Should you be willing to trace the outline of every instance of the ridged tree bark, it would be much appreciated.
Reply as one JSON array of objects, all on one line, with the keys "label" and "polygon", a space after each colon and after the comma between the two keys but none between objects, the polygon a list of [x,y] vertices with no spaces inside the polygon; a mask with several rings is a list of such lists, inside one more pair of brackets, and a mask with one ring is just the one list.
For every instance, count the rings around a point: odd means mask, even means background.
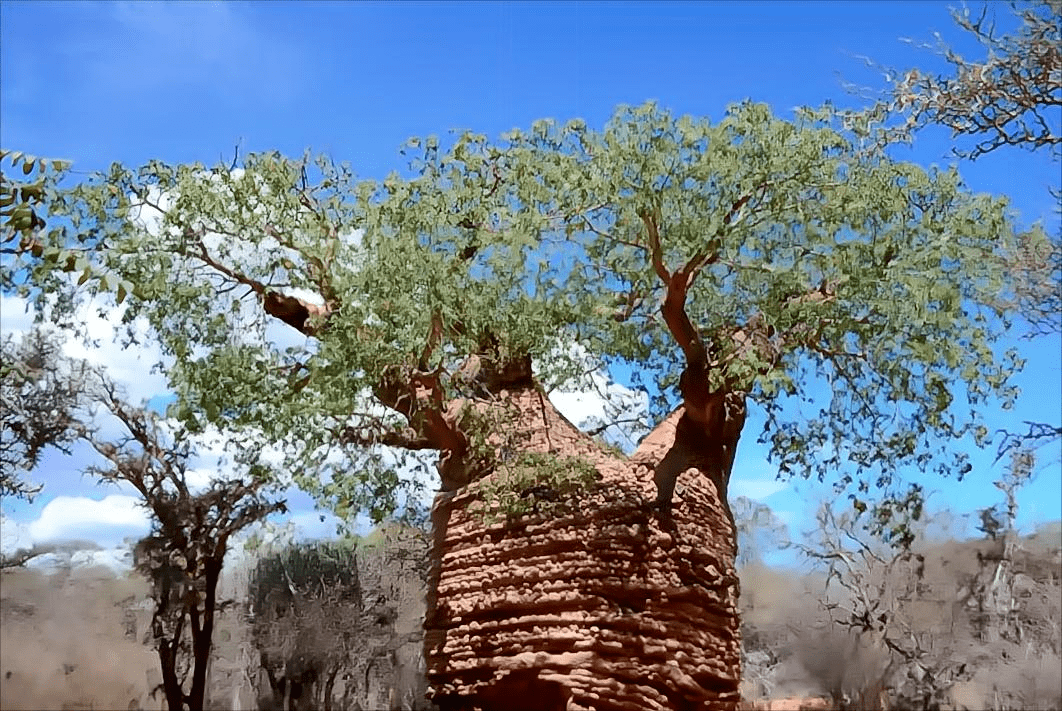
[{"label": "ridged tree bark", "polygon": [[[541,406],[539,390],[531,383],[508,394],[529,427],[528,450],[592,460],[600,477],[599,485],[578,495],[569,512],[551,516],[530,515],[489,525],[468,510],[477,497],[466,490],[438,494],[433,511],[435,551],[425,627],[425,653],[434,701],[445,711],[506,711],[734,709],[739,701],[740,645],[732,524],[720,481],[725,483],[732,460],[710,458],[723,444],[736,445],[736,431],[715,433],[715,438],[699,437],[682,407],[658,426],[629,460],[605,450],[563,418],[551,405]],[[677,484],[673,502],[658,506],[661,491],[653,485],[654,472]]]}]

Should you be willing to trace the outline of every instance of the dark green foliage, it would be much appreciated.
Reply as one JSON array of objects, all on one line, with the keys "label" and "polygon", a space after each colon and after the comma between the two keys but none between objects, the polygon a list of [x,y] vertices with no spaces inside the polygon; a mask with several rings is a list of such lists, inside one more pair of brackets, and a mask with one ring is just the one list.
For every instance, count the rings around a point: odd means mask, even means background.
[{"label": "dark green foliage", "polygon": [[350,666],[350,655],[355,646],[364,641],[361,621],[363,604],[355,541],[297,543],[259,558],[249,584],[249,610],[253,641],[260,654],[261,664],[267,675],[274,700],[285,708],[293,708],[309,699],[319,708],[330,709],[333,689],[341,672]]},{"label": "dark green foliage", "polygon": [[336,602],[360,604],[361,593],[356,562],[356,543],[344,542],[305,543],[288,546],[277,552],[259,559],[250,582],[252,614],[256,617],[276,614],[296,603],[296,599],[319,599],[327,596]]}]

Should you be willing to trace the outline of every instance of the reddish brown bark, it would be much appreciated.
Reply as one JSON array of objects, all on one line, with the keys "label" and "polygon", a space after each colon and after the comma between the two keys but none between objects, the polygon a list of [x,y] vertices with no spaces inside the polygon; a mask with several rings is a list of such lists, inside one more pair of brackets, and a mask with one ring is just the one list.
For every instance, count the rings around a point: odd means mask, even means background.
[{"label": "reddish brown bark", "polygon": [[[473,380],[482,396],[475,400],[446,401],[438,372],[426,372],[428,357],[416,365],[396,366],[375,390],[378,400],[405,416],[409,445],[439,449],[442,489],[433,506],[434,546],[425,625],[425,651],[432,698],[446,711],[576,710],[617,711],[734,710],[739,700],[740,649],[734,531],[725,493],[745,415],[744,393],[732,387],[709,388],[710,364],[702,339],[684,311],[686,295],[700,268],[713,260],[707,253],[672,276],[656,258],[668,289],[662,314],[688,361],[680,384],[684,404],[654,430],[630,460],[604,450],[560,415],[533,383],[530,358],[502,360],[488,337],[458,375]],[[486,524],[468,510],[477,497],[469,482],[494,475],[490,461],[473,460],[461,422],[465,408],[509,422],[505,445],[513,450],[578,457],[595,465],[601,485],[576,495],[570,514]],[[311,336],[327,323],[328,311],[312,313],[309,305],[262,291],[266,312]],[[444,325],[434,319],[424,350],[429,357]]]},{"label": "reddish brown bark", "polygon": [[[528,387],[508,393],[506,404],[520,412],[524,450],[580,457],[595,463],[601,485],[577,495],[570,513],[557,516],[532,516],[488,526],[468,510],[476,495],[468,489],[438,495],[433,510],[435,549],[425,628],[425,648],[432,699],[445,711],[512,711],[516,709],[616,711],[734,709],[739,701],[740,643],[732,524],[716,479],[728,477],[730,461],[709,461],[707,452],[717,452],[700,441],[701,427],[686,434],[682,422],[691,422],[681,407],[656,428],[630,460],[603,450]],[[679,486],[665,511],[655,507],[654,470],[670,457]]]}]

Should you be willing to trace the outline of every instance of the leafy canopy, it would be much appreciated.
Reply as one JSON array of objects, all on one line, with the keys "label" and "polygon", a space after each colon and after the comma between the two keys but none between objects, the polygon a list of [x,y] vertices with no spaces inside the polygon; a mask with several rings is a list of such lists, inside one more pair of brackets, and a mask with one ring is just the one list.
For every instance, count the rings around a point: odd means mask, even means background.
[{"label": "leafy canopy", "polygon": [[[34,231],[34,248],[5,263],[5,279],[54,313],[69,313],[70,268],[88,290],[114,290],[128,320],[145,317],[164,348],[169,379],[178,399],[172,412],[193,429],[212,424],[229,431],[253,430],[285,445],[304,485],[345,513],[363,508],[381,517],[400,504],[401,482],[380,450],[364,443],[398,443],[409,428],[384,394],[397,373],[433,373],[442,403],[477,395],[467,356],[532,357],[546,383],[575,373],[566,345],[576,342],[607,363],[624,364],[660,394],[653,411],[659,415],[675,404],[670,390],[690,355],[704,349],[711,387],[745,393],[767,411],[766,437],[784,473],[887,486],[897,466],[936,464],[941,474],[969,469],[961,457],[940,457],[948,440],[970,433],[987,436],[979,411],[992,398],[1014,399],[1006,379],[1021,363],[1013,352],[1000,360],[993,346],[1006,324],[984,303],[1008,286],[999,258],[1015,236],[1002,199],[968,193],[955,171],[899,162],[838,125],[829,110],[804,110],[787,122],[757,103],[733,105],[719,122],[670,114],[652,104],[619,109],[603,130],[543,120],[494,140],[464,132],[444,147],[436,138],[412,139],[405,148],[409,168],[382,181],[358,180],[349,166],[323,158],[254,154],[238,169],[152,162],[136,170],[116,164],[108,173],[48,194],[49,228]],[[799,399],[813,381],[830,383],[831,398],[802,413]],[[660,308],[669,298],[679,306],[670,316]]]}]

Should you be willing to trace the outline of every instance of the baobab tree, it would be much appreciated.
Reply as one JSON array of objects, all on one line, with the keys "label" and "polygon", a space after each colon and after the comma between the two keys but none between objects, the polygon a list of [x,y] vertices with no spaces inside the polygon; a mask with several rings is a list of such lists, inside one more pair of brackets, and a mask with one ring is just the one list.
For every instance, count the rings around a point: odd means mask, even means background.
[{"label": "baobab tree", "polygon": [[[15,263],[40,309],[61,319],[76,274],[84,292],[114,291],[128,318],[145,318],[168,358],[167,374],[177,399],[170,413],[192,429],[213,425],[238,439],[249,432],[282,448],[299,483],[343,517],[362,510],[380,519],[402,506],[408,483],[380,448],[438,451],[434,564],[425,643],[434,698],[445,708],[514,708],[524,697],[577,708],[734,708],[739,659],[733,527],[725,492],[750,406],[762,409],[764,434],[782,474],[830,480],[858,506],[873,505],[886,532],[903,535],[903,514],[919,504],[893,473],[907,466],[960,477],[971,468],[953,442],[988,437],[980,407],[1016,396],[1008,381],[1021,359],[997,352],[1002,329],[993,297],[1008,286],[1000,257],[1016,238],[1003,200],[966,191],[957,173],[898,162],[837,124],[829,111],[800,110],[792,121],[775,117],[763,104],[732,105],[720,121],[674,116],[654,105],[619,109],[603,130],[543,120],[492,141],[477,134],[409,141],[407,171],[381,181],[357,180],[350,167],[329,160],[253,154],[239,167],[150,163],[136,170],[121,167],[53,194],[46,213],[26,220]],[[589,365],[626,373],[652,396],[656,426],[629,460],[577,431],[550,406],[548,389],[585,371]],[[565,633],[506,637],[531,618]],[[473,543],[485,583],[461,576]],[[476,504],[502,515],[501,524],[475,523]],[[551,548],[535,537],[539,529],[564,542]],[[585,576],[623,568],[622,578]]]}]

